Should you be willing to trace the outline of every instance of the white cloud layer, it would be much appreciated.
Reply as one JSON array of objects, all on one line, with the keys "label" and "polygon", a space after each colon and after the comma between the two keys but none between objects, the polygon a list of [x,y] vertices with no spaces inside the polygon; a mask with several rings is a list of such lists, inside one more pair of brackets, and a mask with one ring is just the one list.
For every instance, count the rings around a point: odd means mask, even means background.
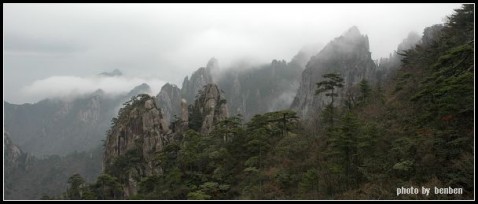
[{"label": "white cloud layer", "polygon": [[157,79],[151,78],[127,77],[123,76],[109,77],[96,76],[88,77],[66,76],[52,76],[42,80],[38,80],[27,86],[21,89],[20,94],[39,99],[46,98],[69,98],[85,94],[91,93],[99,89],[103,90],[106,94],[113,95],[127,93],[135,87],[143,83],[147,83],[151,88],[152,92],[147,94],[154,95],[159,94],[160,89],[165,83],[164,81]]}]

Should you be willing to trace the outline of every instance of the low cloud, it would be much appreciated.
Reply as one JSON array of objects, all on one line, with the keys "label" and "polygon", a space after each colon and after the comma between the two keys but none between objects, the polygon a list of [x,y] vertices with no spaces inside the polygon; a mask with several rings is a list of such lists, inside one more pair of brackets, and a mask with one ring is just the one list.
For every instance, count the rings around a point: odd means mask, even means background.
[{"label": "low cloud", "polygon": [[103,90],[106,94],[113,95],[121,94],[129,92],[135,87],[143,83],[147,83],[151,87],[152,93],[148,93],[151,95],[156,95],[165,83],[164,81],[158,79],[152,78],[129,77],[125,76],[110,77],[96,76],[87,77],[69,76],[54,76],[44,79],[38,80],[29,85],[22,88],[20,92],[23,95],[40,100],[44,98],[70,98],[94,92],[99,89]]}]

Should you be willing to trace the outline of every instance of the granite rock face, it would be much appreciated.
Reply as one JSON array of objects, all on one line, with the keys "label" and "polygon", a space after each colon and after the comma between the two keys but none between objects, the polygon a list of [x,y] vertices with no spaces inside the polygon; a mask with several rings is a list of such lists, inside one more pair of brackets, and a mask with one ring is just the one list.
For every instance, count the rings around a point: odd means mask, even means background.
[{"label": "granite rock face", "polygon": [[168,83],[162,87],[160,92],[156,95],[156,104],[158,104],[159,105],[163,115],[165,119],[171,122],[175,119],[175,115],[178,119],[179,118],[181,114],[181,100],[182,102],[181,94],[181,90],[175,85]]},{"label": "granite rock face", "polygon": [[189,103],[193,102],[195,100],[195,96],[197,95],[199,90],[200,90],[206,85],[214,82],[213,80],[213,76],[212,72],[218,69],[218,64],[216,59],[214,58],[213,58],[208,62],[206,67],[202,67],[197,70],[192,74],[190,78],[186,77],[185,78],[182,85],[181,92],[181,96]]},{"label": "granite rock face", "polygon": [[30,166],[31,160],[34,158],[29,154],[24,152],[16,145],[12,142],[7,132],[4,132],[4,165],[7,176],[9,173],[9,171],[28,170]]},{"label": "granite rock face", "polygon": [[218,122],[225,119],[229,116],[228,108],[226,102],[223,92],[218,87],[216,84],[207,84],[203,89],[199,91],[199,94],[194,102],[194,104],[189,106],[189,118],[190,128],[191,128],[203,134],[207,134],[210,133],[214,125]]},{"label": "granite rock face", "polygon": [[363,78],[373,82],[375,73],[377,66],[371,58],[371,53],[369,50],[369,41],[367,36],[361,34],[357,27],[352,27],[341,36],[328,43],[319,53],[311,58],[302,74],[302,78],[295,97],[290,108],[297,111],[300,116],[305,117],[315,113],[326,104],[330,102],[329,98],[322,95],[315,95],[316,85],[317,82],[324,80],[322,75],[330,73],[339,73],[344,79],[344,87],[338,91],[339,96],[337,101],[340,101],[344,97],[345,91],[352,86],[359,83]]},{"label": "granite rock face", "polygon": [[[167,120],[163,110],[159,107],[170,107],[169,105],[163,104],[158,104],[160,100],[146,94],[141,94],[128,101],[123,108],[119,110],[118,117],[113,119],[112,128],[108,131],[104,146],[103,172],[117,177],[124,190],[123,195],[126,199],[138,192],[138,184],[144,177],[156,175],[161,175],[163,172],[160,161],[157,158],[157,153],[161,152],[166,146],[174,141],[179,141],[183,132],[189,128],[190,117],[187,102],[183,99],[176,104],[179,106],[180,111],[178,119],[174,121]],[[190,106],[196,113],[200,114],[199,121],[200,127],[198,131],[204,134],[210,133],[216,123],[228,117],[228,111],[225,98],[216,84],[208,84],[201,89],[194,104]]]},{"label": "granite rock face", "polygon": [[305,51],[299,53],[289,62],[282,60],[272,60],[271,63],[258,66],[248,67],[235,67],[227,72],[223,72],[217,83],[219,87],[224,90],[226,99],[228,100],[228,105],[231,115],[235,115],[239,114],[243,116],[245,120],[248,120],[257,114],[262,114],[268,112],[281,110],[289,108],[299,84],[301,73],[304,69],[303,65],[308,56]]},{"label": "granite rock face", "polygon": [[[142,177],[160,174],[162,171],[154,157],[155,153],[159,152],[169,143],[172,136],[172,132],[169,128],[169,122],[165,119],[154,98],[143,93],[120,110],[118,118],[114,122],[113,128],[109,130],[105,143],[104,161],[103,162],[104,172],[114,175],[123,180],[124,193],[125,199],[136,193],[138,189],[138,183]],[[121,165],[121,162],[126,163],[126,167]]]}]

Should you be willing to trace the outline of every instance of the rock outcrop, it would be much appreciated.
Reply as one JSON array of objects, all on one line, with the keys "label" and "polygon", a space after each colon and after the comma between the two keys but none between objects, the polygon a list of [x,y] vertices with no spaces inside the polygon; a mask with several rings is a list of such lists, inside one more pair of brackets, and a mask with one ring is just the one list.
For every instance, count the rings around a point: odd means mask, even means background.
[{"label": "rock outcrop", "polygon": [[228,113],[228,109],[224,95],[221,91],[216,84],[207,84],[200,92],[191,110],[189,120],[192,126],[192,128],[197,130],[203,134],[208,134],[216,123],[227,118],[229,114]]},{"label": "rock outcrop", "polygon": [[181,124],[180,126],[182,130],[184,130],[188,128],[189,120],[189,116],[187,100],[183,99],[181,101]]},{"label": "rock outcrop", "polygon": [[232,115],[241,114],[247,120],[251,118],[256,114],[261,114],[267,112],[281,110],[289,108],[296,91],[299,85],[300,75],[304,67],[302,66],[303,62],[307,57],[307,53],[305,51],[296,55],[290,63],[283,60],[274,60],[269,64],[251,68],[240,67],[224,72],[218,80],[218,84],[224,91]]},{"label": "rock outcrop", "polygon": [[120,110],[118,118],[114,120],[114,125],[109,131],[105,143],[105,150],[103,166],[105,172],[109,173],[119,178],[124,186],[124,193],[125,199],[136,193],[138,189],[137,183],[142,177],[154,175],[161,173],[161,169],[154,158],[155,153],[161,151],[165,145],[169,143],[171,136],[168,122],[162,114],[154,98],[143,93],[131,101],[124,107]]},{"label": "rock outcrop", "polygon": [[[157,158],[157,153],[161,152],[167,145],[182,138],[181,134],[190,127],[189,124],[193,118],[199,125],[197,131],[207,135],[212,129],[214,124],[228,117],[228,111],[225,98],[216,84],[208,84],[199,91],[194,104],[189,106],[193,111],[192,117],[190,117],[188,107],[186,100],[160,100],[146,94],[141,94],[133,98],[128,102],[119,111],[118,117],[113,119],[113,126],[107,133],[107,137],[104,144],[105,148],[104,153],[103,168],[103,172],[115,176],[123,187],[123,197],[127,198],[137,193],[138,189],[138,182],[145,177],[155,175],[159,175],[163,173],[160,162]],[[177,120],[171,121],[167,120],[164,113],[160,107],[173,107],[173,103],[177,103],[179,111]],[[171,93],[166,90],[167,88],[175,89],[175,94],[179,93],[176,87],[169,85],[164,87],[164,93]],[[171,104],[157,104],[161,102],[171,102]]]},{"label": "rock outcrop", "polygon": [[162,87],[160,92],[156,95],[156,100],[157,104],[161,110],[164,118],[169,121],[172,122],[175,120],[175,116],[179,119],[181,115],[181,90],[175,85],[168,83]]},{"label": "rock outcrop", "polygon": [[9,172],[14,171],[24,170],[28,170],[28,169],[33,158],[30,154],[24,152],[16,145],[12,142],[10,138],[8,133],[4,132],[4,163],[5,171],[6,175],[9,175]]},{"label": "rock outcrop", "polygon": [[181,95],[188,103],[192,103],[195,99],[195,96],[199,93],[197,92],[203,88],[201,87],[214,82],[212,73],[213,71],[218,69],[218,64],[216,59],[214,58],[213,58],[208,62],[206,67],[202,67],[197,70],[192,74],[190,78],[186,77],[183,82],[181,90]]},{"label": "rock outcrop", "polygon": [[330,99],[321,95],[315,96],[316,83],[323,80],[322,75],[329,73],[339,73],[344,79],[344,88],[339,91],[338,102],[344,95],[344,90],[358,83],[363,79],[373,81],[373,76],[377,66],[371,58],[371,54],[369,50],[369,41],[367,36],[362,35],[356,27],[352,27],[341,36],[329,43],[316,55],[311,58],[302,74],[302,77],[299,88],[292,104],[291,108],[298,112],[299,116],[306,117],[310,114],[316,113],[317,109],[323,107],[324,104],[328,103]]}]

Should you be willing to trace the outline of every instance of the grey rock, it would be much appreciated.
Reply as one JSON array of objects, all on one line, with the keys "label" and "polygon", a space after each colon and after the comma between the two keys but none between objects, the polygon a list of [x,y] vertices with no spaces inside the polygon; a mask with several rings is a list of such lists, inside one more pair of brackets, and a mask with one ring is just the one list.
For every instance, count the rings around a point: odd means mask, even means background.
[{"label": "grey rock", "polygon": [[157,94],[156,99],[157,104],[159,105],[163,115],[165,119],[171,122],[175,120],[174,116],[179,117],[181,113],[181,90],[175,85],[167,83],[162,87],[160,92]]},{"label": "grey rock", "polygon": [[212,71],[218,69],[218,65],[217,60],[213,58],[208,63],[206,67],[202,67],[197,70],[192,74],[190,78],[186,77],[183,82],[181,90],[181,94],[182,98],[184,98],[188,101],[194,101],[195,97],[198,93],[198,91],[202,89],[202,87],[206,85],[214,82],[213,80]]},{"label": "grey rock", "polygon": [[145,176],[157,175],[162,173],[161,168],[157,168],[158,164],[154,157],[155,153],[160,152],[166,144],[170,142],[171,133],[169,127],[169,122],[164,118],[153,97],[144,94],[139,96],[132,104],[125,106],[125,108],[118,117],[118,121],[108,133],[105,143],[105,150],[103,164],[105,172],[109,170],[116,160],[118,158],[125,155],[131,151],[140,151],[142,160],[136,167],[127,172],[123,172],[126,177],[126,183],[123,183],[125,191],[124,190],[125,199],[137,192],[137,185],[141,178]]},{"label": "grey rock", "polygon": [[221,91],[216,84],[208,84],[198,93],[200,93],[194,103],[193,110],[199,110],[199,114],[202,116],[202,120],[201,127],[199,131],[203,134],[207,134],[211,132],[213,127],[216,123],[225,119],[229,116],[227,105],[224,95]]},{"label": "grey rock", "polygon": [[319,53],[311,58],[302,74],[302,78],[300,82],[299,88],[291,106],[293,110],[297,111],[299,116],[307,117],[315,113],[326,104],[330,102],[329,98],[322,95],[315,95],[316,83],[323,80],[322,75],[329,73],[339,73],[344,79],[344,88],[339,90],[338,105],[343,98],[346,90],[359,82],[363,79],[366,79],[373,82],[376,69],[376,65],[371,58],[371,54],[369,50],[369,41],[367,36],[360,33],[357,27],[352,27],[341,36],[328,43]]}]

